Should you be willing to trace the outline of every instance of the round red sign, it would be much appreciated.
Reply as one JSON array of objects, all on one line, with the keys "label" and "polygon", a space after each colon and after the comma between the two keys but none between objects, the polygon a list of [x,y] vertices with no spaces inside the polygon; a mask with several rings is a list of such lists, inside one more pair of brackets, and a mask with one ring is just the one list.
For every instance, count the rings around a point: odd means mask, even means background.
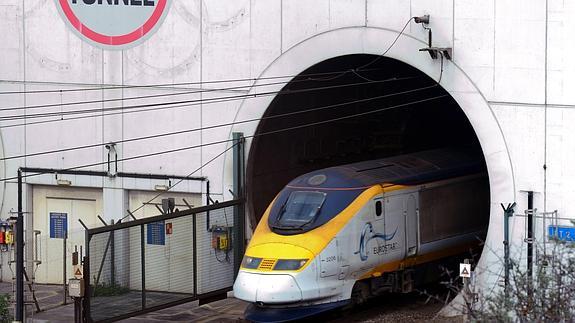
[{"label": "round red sign", "polygon": [[95,45],[100,47],[121,49],[134,46],[140,43],[152,34],[160,25],[167,13],[172,0],[56,0],[58,8],[67,23],[77,35]]}]

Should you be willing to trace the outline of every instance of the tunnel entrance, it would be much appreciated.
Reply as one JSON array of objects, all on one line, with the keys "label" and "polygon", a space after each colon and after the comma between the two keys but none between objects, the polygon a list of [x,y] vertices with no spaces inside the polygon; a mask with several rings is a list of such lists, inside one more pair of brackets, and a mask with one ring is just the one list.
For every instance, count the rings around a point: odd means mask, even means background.
[{"label": "tunnel entrance", "polygon": [[247,178],[249,209],[251,215],[258,221],[273,198],[290,180],[302,174],[318,169],[360,161],[381,158],[424,150],[446,147],[461,147],[482,150],[477,137],[468,119],[455,100],[433,79],[417,69],[399,60],[373,55],[358,54],[336,57],[319,63],[307,69],[286,85],[270,104],[257,128],[248,157]]}]

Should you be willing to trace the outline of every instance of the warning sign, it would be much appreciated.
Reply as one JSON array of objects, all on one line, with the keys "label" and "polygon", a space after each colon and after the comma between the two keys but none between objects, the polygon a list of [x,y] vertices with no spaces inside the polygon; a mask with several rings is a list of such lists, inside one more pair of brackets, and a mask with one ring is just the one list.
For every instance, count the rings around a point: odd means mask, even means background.
[{"label": "warning sign", "polygon": [[471,276],[471,265],[469,264],[460,263],[460,277],[466,278],[470,278]]},{"label": "warning sign", "polygon": [[77,279],[82,279],[83,277],[83,269],[81,265],[74,265],[73,269],[74,273],[74,277]]}]

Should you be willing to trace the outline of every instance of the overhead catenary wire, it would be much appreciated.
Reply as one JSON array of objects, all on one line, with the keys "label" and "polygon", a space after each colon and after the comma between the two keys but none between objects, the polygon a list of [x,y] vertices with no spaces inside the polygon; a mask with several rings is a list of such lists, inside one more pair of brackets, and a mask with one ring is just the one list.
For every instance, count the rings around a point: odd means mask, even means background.
[{"label": "overhead catenary wire", "polygon": [[141,209],[145,205],[152,202],[159,197],[166,193],[171,189],[181,183],[185,178],[189,178],[209,164],[216,160],[218,158],[223,155],[237,145],[233,144],[228,147],[218,154],[191,172],[183,178],[178,180],[178,181],[168,187],[166,191],[159,192],[159,193],[135,209],[128,212],[125,216],[120,219],[120,221],[124,220],[127,217]]},{"label": "overhead catenary wire", "polygon": [[[185,89],[188,91],[181,91],[169,93],[146,95],[127,97],[81,101],[76,101],[55,103],[26,106],[20,106],[0,108],[0,112],[5,111],[12,111],[23,110],[40,109],[69,106],[77,105],[98,104],[113,102],[122,102],[134,100],[139,100],[155,98],[173,97],[178,96],[214,92],[222,92],[235,91],[246,88],[253,88],[277,85],[290,83],[290,81],[283,81],[279,82],[265,83],[258,84],[220,88],[198,89]],[[292,80],[291,82],[298,83],[304,80]],[[61,97],[63,92],[59,91]]]},{"label": "overhead catenary wire", "polygon": [[[218,80],[191,82],[171,83],[167,83],[143,85],[106,85],[90,83],[75,84],[68,84],[44,82],[24,81],[0,80],[0,82],[8,83],[25,84],[60,85],[82,85],[82,88],[44,90],[10,91],[0,91],[0,95],[31,94],[69,92],[80,92],[110,90],[135,89],[145,89],[150,88],[154,89],[183,90],[191,89],[183,87],[177,88],[180,86],[198,86],[210,84],[216,84],[240,82],[252,82],[285,78],[306,77],[305,81],[329,81],[337,78],[342,74],[348,73],[350,69],[330,72],[304,73],[293,75],[269,76],[268,77],[244,78]],[[381,68],[375,68],[363,71],[381,70]],[[327,76],[325,75],[335,75],[333,76]],[[92,86],[87,88],[84,86]],[[325,78],[319,76],[326,76]]]},{"label": "overhead catenary wire", "polygon": [[[377,109],[360,113],[356,113],[351,115],[334,118],[306,124],[294,126],[276,130],[269,131],[248,136],[243,137],[245,138],[252,138],[269,135],[282,132],[289,131],[312,126],[353,118],[398,108],[430,101],[450,96],[448,94],[444,94],[428,98]],[[117,160],[119,162],[127,161],[156,156],[183,151],[226,143],[232,141],[233,139],[224,140],[197,145],[167,150],[145,154],[122,158]],[[103,165],[107,164],[107,161],[103,161],[64,169],[67,171]],[[23,174],[22,178],[43,175],[42,173]],[[17,177],[9,177],[0,179],[0,182],[17,179]]]},{"label": "overhead catenary wire", "polygon": [[[27,94],[53,93],[64,92],[82,92],[108,90],[156,88],[173,89],[180,86],[188,86],[240,82],[254,82],[264,80],[268,80],[284,78],[307,77],[335,75],[322,79],[328,81],[337,78],[351,71],[370,71],[365,68],[375,63],[387,54],[391,50],[402,35],[409,24],[415,17],[410,17],[391,44],[379,55],[371,61],[354,69],[346,69],[341,71],[308,73],[292,75],[270,76],[266,77],[246,78],[215,80],[191,82],[170,83],[166,83],[142,85],[109,85],[82,83],[83,88],[44,90],[8,91],[0,91],[0,95]],[[48,82],[26,81],[0,80],[0,82],[20,84],[53,84]],[[323,80],[320,78],[308,80]],[[373,71],[378,69],[369,69]],[[62,85],[60,82],[56,84]],[[87,88],[84,86],[92,86]]]},{"label": "overhead catenary wire", "polygon": [[[229,79],[192,82],[168,83],[141,85],[113,85],[91,84],[83,83],[82,86],[93,86],[89,88],[84,87],[80,88],[65,89],[43,90],[9,91],[0,91],[0,95],[15,94],[33,94],[48,93],[79,92],[126,89],[142,89],[146,88],[167,89],[175,90],[178,89],[185,90],[190,88],[176,88],[180,86],[187,86],[228,83],[237,82],[255,82],[263,80],[269,80],[285,78],[291,79],[295,77],[306,77],[303,81],[328,81],[339,78],[347,73],[352,72],[361,78],[369,79],[359,75],[358,71],[366,71],[379,70],[382,68],[370,69],[365,68],[380,60],[391,50],[402,35],[409,24],[415,17],[410,17],[391,44],[380,54],[376,58],[369,62],[356,68],[346,69],[340,71],[328,72],[304,73],[293,75],[271,76],[266,77],[246,78]],[[51,84],[47,82],[21,81],[0,80],[0,82],[29,84],[33,83],[46,84]],[[330,76],[323,78],[312,78],[315,76],[322,76],[335,74],[334,76]],[[253,85],[247,85],[242,87],[250,87]]]},{"label": "overhead catenary wire", "polygon": [[318,111],[355,104],[363,103],[391,97],[425,90],[437,87],[437,83],[429,86],[372,97],[371,97],[338,103],[312,108],[308,108],[297,111],[257,118],[248,119],[209,126],[170,132],[145,136],[114,141],[64,148],[52,150],[4,157],[0,159],[2,161],[30,157],[65,152],[84,149],[94,148],[104,146],[112,142],[116,144],[145,140],[163,137],[207,130],[259,121],[296,115]]},{"label": "overhead catenary wire", "polygon": [[[129,213],[127,214],[119,220],[121,221],[125,219],[125,218],[141,209],[144,205],[153,201],[159,197],[166,193],[171,189],[181,183],[184,179],[182,178],[173,185],[168,187],[167,191],[160,192],[152,198],[147,201],[147,203],[143,203],[135,209],[126,213]],[[237,143],[236,143],[228,147],[217,155],[212,158],[208,161],[187,175],[186,177],[190,177],[203,168],[233,148]],[[414,104],[436,99],[447,96],[448,95],[443,95],[432,98],[424,99],[417,102],[409,103],[407,104]],[[251,138],[263,135],[276,133],[280,131],[271,131],[262,134],[258,134],[249,136],[245,136],[244,138]],[[401,104],[400,105],[392,106],[383,109],[391,109],[407,105],[405,104]],[[289,128],[283,129],[281,131],[293,130],[294,126]],[[312,124],[318,124],[325,123],[325,121],[314,123]],[[360,113],[356,116],[368,114],[366,113]],[[367,113],[375,112],[376,111],[371,111]],[[335,118],[338,119],[344,119],[343,118]],[[328,121],[332,122],[333,120]],[[231,139],[232,141],[235,139]],[[231,140],[227,140],[228,142]]]},{"label": "overhead catenary wire", "polygon": [[407,20],[405,24],[401,30],[387,49],[384,51],[373,60],[355,69],[358,71],[365,71],[364,69],[369,66],[380,60],[383,57],[391,50],[399,39],[403,34],[405,30],[410,23],[416,17],[412,17]]},{"label": "overhead catenary wire", "polygon": [[[215,92],[238,92],[239,90],[248,89],[243,92],[253,88],[286,84],[294,84],[302,82],[319,81],[330,81],[347,73],[343,72],[336,77],[324,78],[300,78],[277,82],[242,85],[220,88],[183,89],[178,89],[178,92],[167,93],[116,98],[81,101],[62,102],[62,98],[63,90],[57,91],[60,95],[60,102],[55,103],[24,106],[5,107],[0,109],[0,111],[10,111],[51,108],[56,107],[60,107],[76,105],[99,104],[113,102],[119,102],[156,98],[180,96],[185,95]],[[176,89],[164,88],[160,88],[174,91]]]},{"label": "overhead catenary wire", "polygon": [[[301,93],[348,87],[371,84],[410,80],[421,76],[408,76],[406,77],[395,77],[382,80],[361,82],[357,82],[334,85],[292,90],[288,90],[270,91],[266,92],[226,96],[222,97],[208,98],[158,103],[141,104],[129,106],[101,107],[90,109],[85,109],[44,113],[4,116],[0,117],[0,121],[9,121],[25,119],[31,119],[53,117],[58,117],[61,122],[64,116],[80,114],[98,113],[97,117],[105,116],[102,112],[122,110],[120,111],[132,110],[138,112],[150,111],[148,110],[136,110],[145,108],[189,104],[189,106],[200,104],[208,104],[213,101],[234,99],[239,100],[272,95],[285,95]],[[91,103],[102,102],[100,101],[95,101]],[[21,124],[22,125],[29,125],[29,123]],[[55,104],[55,107],[60,106]],[[2,128],[7,126],[2,126]]]}]

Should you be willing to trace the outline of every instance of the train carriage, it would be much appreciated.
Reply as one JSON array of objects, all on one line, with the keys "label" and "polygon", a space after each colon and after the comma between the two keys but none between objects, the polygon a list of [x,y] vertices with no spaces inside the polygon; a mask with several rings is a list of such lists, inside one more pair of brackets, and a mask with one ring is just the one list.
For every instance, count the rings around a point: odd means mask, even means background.
[{"label": "train carriage", "polygon": [[371,296],[387,291],[408,292],[417,284],[429,277],[425,273],[435,262],[464,252],[479,245],[485,234],[489,212],[489,185],[481,153],[468,150],[442,149],[415,153],[317,170],[294,179],[277,195],[264,214],[247,248],[234,288],[235,297],[252,303],[246,311],[246,318],[253,321],[282,321],[296,319],[352,303],[360,303]]}]

